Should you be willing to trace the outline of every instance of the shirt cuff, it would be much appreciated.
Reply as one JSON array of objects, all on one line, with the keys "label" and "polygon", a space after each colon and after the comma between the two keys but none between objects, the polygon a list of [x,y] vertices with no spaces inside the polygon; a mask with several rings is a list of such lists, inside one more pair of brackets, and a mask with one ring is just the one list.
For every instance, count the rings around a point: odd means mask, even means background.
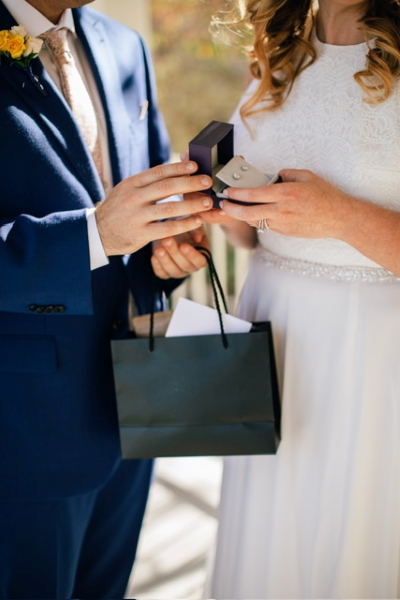
[{"label": "shirt cuff", "polygon": [[95,207],[86,209],[88,237],[90,260],[90,269],[93,270],[109,264],[109,260],[104,250],[99,233],[95,215]]}]

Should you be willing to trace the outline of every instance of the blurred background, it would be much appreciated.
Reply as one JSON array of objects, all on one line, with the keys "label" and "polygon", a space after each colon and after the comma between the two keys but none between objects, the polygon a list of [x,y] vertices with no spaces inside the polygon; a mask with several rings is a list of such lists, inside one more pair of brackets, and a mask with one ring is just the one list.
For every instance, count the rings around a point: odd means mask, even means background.
[{"label": "blurred background", "polygon": [[225,0],[97,0],[91,5],[142,33],[151,49],[158,83],[159,100],[171,137],[173,150],[178,153],[186,149],[189,141],[211,120],[228,121],[244,88],[246,76],[246,56],[237,45],[214,42],[209,32],[211,16],[229,8],[229,2]]},{"label": "blurred background", "polygon": [[[212,120],[228,121],[244,89],[247,75],[247,58],[238,45],[227,45],[213,40],[209,30],[212,15],[229,9],[229,0],[96,0],[91,6],[139,31],[143,35],[152,53],[158,86],[159,103],[169,131],[175,159],[183,151],[187,150],[189,141]],[[128,598],[153,599],[202,599],[207,566],[214,539],[223,461],[218,457],[158,459],[138,552],[128,591]],[[248,266],[248,251],[230,248],[218,226],[214,226],[208,230],[214,260],[232,312]],[[193,275],[175,293],[172,299],[172,307],[182,295],[203,304],[213,305],[206,270]]]}]

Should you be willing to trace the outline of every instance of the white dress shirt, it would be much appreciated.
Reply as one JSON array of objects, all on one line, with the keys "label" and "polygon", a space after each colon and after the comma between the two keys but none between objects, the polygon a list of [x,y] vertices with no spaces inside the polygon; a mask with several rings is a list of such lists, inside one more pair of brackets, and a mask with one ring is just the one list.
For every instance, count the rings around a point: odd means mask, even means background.
[{"label": "white dress shirt", "polygon": [[[95,110],[97,119],[106,191],[113,187],[111,166],[109,154],[107,130],[104,112],[97,87],[87,58],[82,45],[76,33],[71,9],[67,9],[63,13],[59,22],[56,26],[58,28],[65,27],[69,29],[68,41],[78,69],[87,88]],[[3,0],[4,4],[19,25],[23,26],[32,37],[37,37],[55,26],[52,22],[25,0]],[[90,255],[90,266],[92,270],[108,264],[108,259],[104,251],[97,227],[94,207],[86,210],[87,218],[89,247]],[[39,56],[49,75],[62,93],[58,73],[51,54],[44,45],[41,50]]]}]

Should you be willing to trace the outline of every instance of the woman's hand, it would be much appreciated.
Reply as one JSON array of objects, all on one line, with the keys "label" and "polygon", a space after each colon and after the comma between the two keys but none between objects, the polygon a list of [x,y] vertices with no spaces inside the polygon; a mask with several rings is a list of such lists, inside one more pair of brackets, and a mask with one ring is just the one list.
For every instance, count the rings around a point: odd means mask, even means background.
[{"label": "woman's hand", "polygon": [[269,227],[273,230],[286,235],[307,238],[332,238],[344,241],[381,266],[400,276],[400,212],[388,209],[368,201],[349,196],[331,184],[309,171],[287,169],[280,172],[283,182],[269,186],[250,189],[229,188],[227,191],[230,198],[256,203],[252,206],[244,206],[225,201],[221,202],[223,209],[228,215],[257,227],[259,221],[265,219]]},{"label": "woman's hand", "polygon": [[151,258],[152,266],[155,273],[160,279],[179,278],[183,278],[204,267],[207,263],[206,259],[200,251],[196,250],[195,246],[202,246],[210,249],[210,244],[202,226],[196,230],[173,237],[169,237],[164,239],[153,242],[153,255]]},{"label": "woman's hand", "polygon": [[304,170],[285,169],[279,173],[282,178],[282,183],[250,189],[229,188],[226,192],[230,198],[255,204],[251,206],[241,205],[223,201],[221,206],[226,214],[256,227],[261,219],[265,219],[269,227],[273,230],[286,235],[308,238],[324,238],[329,237],[343,239],[349,218],[357,209],[358,200],[347,195],[334,186],[310,171]]}]

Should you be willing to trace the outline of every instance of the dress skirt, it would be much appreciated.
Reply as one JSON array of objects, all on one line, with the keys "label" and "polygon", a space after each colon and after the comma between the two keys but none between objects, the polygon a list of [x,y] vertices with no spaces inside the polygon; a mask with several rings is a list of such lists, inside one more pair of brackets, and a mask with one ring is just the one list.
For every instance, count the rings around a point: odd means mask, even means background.
[{"label": "dress skirt", "polygon": [[363,280],[362,276],[339,281],[330,278],[329,271],[320,277],[267,266],[260,253],[255,252],[239,303],[238,316],[251,320],[270,320],[272,324],[282,399],[282,438],[277,454],[269,456],[229,457],[225,460],[215,559],[206,597],[220,599],[304,598],[399,598],[400,518],[400,284],[398,280]]}]

